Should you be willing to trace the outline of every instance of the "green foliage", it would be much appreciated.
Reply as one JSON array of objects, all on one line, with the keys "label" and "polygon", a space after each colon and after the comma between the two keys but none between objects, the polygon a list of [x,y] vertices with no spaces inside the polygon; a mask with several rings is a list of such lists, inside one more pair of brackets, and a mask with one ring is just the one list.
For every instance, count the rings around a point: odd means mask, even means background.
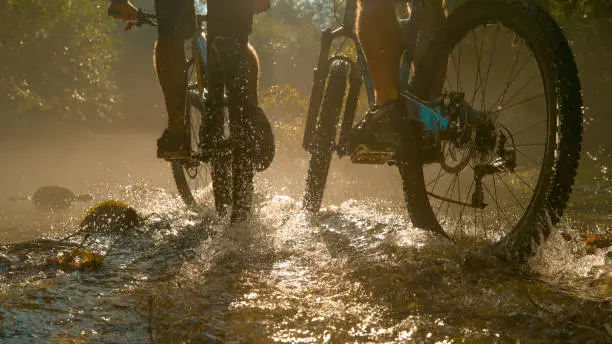
[{"label": "green foliage", "polygon": [[108,200],[97,204],[87,211],[84,217],[81,221],[79,225],[82,229],[85,229],[91,232],[115,232],[127,230],[129,228],[137,226],[142,222],[142,220],[135,210],[123,202],[114,200]]},{"label": "green foliage", "polygon": [[[612,123],[612,100],[609,95],[612,88],[612,42],[609,38],[609,34],[612,30],[612,0],[548,0],[549,10],[562,26],[566,35],[570,41],[572,50],[576,59],[584,92],[585,108],[585,124],[584,147],[586,152],[583,167],[583,171],[599,170],[612,160],[612,138],[608,133],[608,129]],[[605,173],[595,173],[591,181],[600,182],[606,184],[610,183]],[[583,177],[591,174],[583,172]]]},{"label": "green foliage", "polygon": [[274,85],[291,84],[302,92],[306,92],[309,87],[313,68],[318,52],[320,27],[313,22],[314,14],[297,5],[299,1],[284,0],[277,2],[269,14],[257,16],[251,41],[256,48],[261,60],[261,82],[264,87],[269,87]]},{"label": "green foliage", "polygon": [[283,113],[300,114],[306,111],[308,103],[307,99],[301,95],[299,91],[287,84],[281,85],[273,86],[264,90],[261,94],[263,101],[263,105],[270,111],[277,113]]},{"label": "green foliage", "polygon": [[559,19],[565,19],[577,17],[580,18],[599,18],[612,19],[612,1],[608,0],[549,0],[549,6],[552,14]]},{"label": "green foliage", "polygon": [[307,111],[308,103],[308,99],[297,90],[290,85],[287,84],[283,85],[273,86],[264,90],[259,94],[262,101],[262,105],[271,120],[273,124],[276,137],[282,142],[296,142],[301,136],[303,132],[304,121],[302,120]]},{"label": "green foliage", "polygon": [[108,35],[113,24],[103,14],[105,10],[103,2],[60,0],[0,0],[0,94],[0,101],[5,112],[46,111],[58,112],[65,116],[76,113],[84,116],[92,112],[106,113],[114,100],[110,93],[114,89],[110,65],[114,57],[113,46]]}]

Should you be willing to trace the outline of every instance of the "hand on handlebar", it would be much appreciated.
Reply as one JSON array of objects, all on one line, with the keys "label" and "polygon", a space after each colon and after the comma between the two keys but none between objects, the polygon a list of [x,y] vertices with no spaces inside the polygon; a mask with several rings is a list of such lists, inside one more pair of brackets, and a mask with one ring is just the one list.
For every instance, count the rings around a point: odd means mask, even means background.
[{"label": "hand on handlebar", "polygon": [[108,15],[113,17],[113,18],[131,23],[137,20],[138,16],[138,9],[127,0],[112,0],[109,6],[108,11]]}]

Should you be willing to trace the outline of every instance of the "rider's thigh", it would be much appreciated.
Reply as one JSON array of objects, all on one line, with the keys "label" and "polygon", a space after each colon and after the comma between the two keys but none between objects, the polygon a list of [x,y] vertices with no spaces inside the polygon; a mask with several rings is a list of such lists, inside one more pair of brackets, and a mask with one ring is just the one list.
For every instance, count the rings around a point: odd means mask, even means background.
[{"label": "rider's thigh", "polygon": [[233,36],[245,38],[250,34],[252,29],[253,15],[254,15],[252,5],[250,1],[242,0],[208,0],[207,4],[208,14],[207,30],[210,35]]},{"label": "rider's thigh", "polygon": [[259,66],[259,59],[256,51],[253,46],[249,42],[247,54],[246,59],[247,57],[248,70],[247,74],[248,86],[248,100],[250,104],[258,105],[258,94],[257,92],[258,88]]},{"label": "rider's thigh", "polygon": [[259,58],[256,51],[254,47],[249,42],[248,47],[246,54],[246,56],[248,67],[249,81],[254,80],[256,83],[259,73],[259,67],[260,65]]},{"label": "rider's thigh", "polygon": [[249,41],[248,45],[247,60],[248,60],[249,68],[258,71],[259,69],[259,58],[257,53],[255,49]]}]

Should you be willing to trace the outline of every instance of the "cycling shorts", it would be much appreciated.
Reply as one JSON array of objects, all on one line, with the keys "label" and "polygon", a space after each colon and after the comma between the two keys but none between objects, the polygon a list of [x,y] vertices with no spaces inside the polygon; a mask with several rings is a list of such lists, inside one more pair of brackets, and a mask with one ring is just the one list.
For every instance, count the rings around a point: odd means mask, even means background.
[{"label": "cycling shorts", "polygon": [[[253,11],[251,1],[245,0],[207,0],[208,12],[208,20],[207,29],[209,34],[217,35],[242,36],[246,37],[251,33],[253,17]],[[158,19],[158,31],[160,36],[175,36],[179,35],[183,38],[187,38],[193,34],[195,29],[195,11],[194,0],[155,0],[155,8]]]},{"label": "cycling shorts", "polygon": [[194,0],[155,0],[155,9],[158,20],[158,32],[160,36],[179,36],[186,39],[195,33],[195,15]]},{"label": "cycling shorts", "polygon": [[214,35],[218,34],[223,35],[236,36],[246,38],[251,33],[253,18],[253,9],[252,1],[248,0],[208,0],[208,33]]}]

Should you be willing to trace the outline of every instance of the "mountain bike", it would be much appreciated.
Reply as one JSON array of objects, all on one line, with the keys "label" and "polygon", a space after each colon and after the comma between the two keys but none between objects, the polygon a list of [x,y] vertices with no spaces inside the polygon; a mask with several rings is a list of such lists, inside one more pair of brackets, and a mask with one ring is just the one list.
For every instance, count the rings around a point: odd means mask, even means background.
[{"label": "mountain bike", "polygon": [[[206,15],[197,15],[195,19],[197,28],[186,49],[188,57],[185,66],[189,80],[185,99],[186,103],[185,122],[187,141],[191,143],[191,158],[171,160],[172,172],[179,194],[188,206],[197,207],[205,204],[211,188],[216,212],[222,216],[226,215],[231,207],[231,221],[244,220],[250,212],[253,190],[253,181],[255,172],[264,170],[271,164],[274,154],[274,141],[270,124],[264,116],[262,120],[255,120],[248,110],[247,92],[248,88],[246,75],[248,66],[246,56],[248,42],[239,38],[222,36],[207,37],[205,30]],[[137,26],[147,25],[156,26],[156,15],[139,11],[138,20],[133,24]]]},{"label": "mountain bike", "polygon": [[[404,39],[400,78],[404,115],[398,122],[402,138],[401,148],[397,151],[349,150],[358,101],[364,83],[369,105],[374,105],[374,89],[362,48],[355,34],[356,0],[346,0],[341,27],[323,32],[306,122],[303,146],[311,155],[303,204],[308,211],[319,212],[333,152],[342,157],[349,156],[354,164],[387,164],[398,168],[407,209],[414,226],[430,230],[458,242],[483,247],[493,247],[497,253],[510,260],[523,261],[544,241],[561,218],[571,193],[581,152],[582,128],[582,103],[581,88],[576,65],[564,34],[550,15],[531,0],[468,0],[449,15],[431,42],[419,64],[413,66],[413,53],[418,40],[422,8],[418,1],[413,1],[410,18],[400,20]],[[355,53],[330,55],[334,44],[340,39],[351,42]]]}]

